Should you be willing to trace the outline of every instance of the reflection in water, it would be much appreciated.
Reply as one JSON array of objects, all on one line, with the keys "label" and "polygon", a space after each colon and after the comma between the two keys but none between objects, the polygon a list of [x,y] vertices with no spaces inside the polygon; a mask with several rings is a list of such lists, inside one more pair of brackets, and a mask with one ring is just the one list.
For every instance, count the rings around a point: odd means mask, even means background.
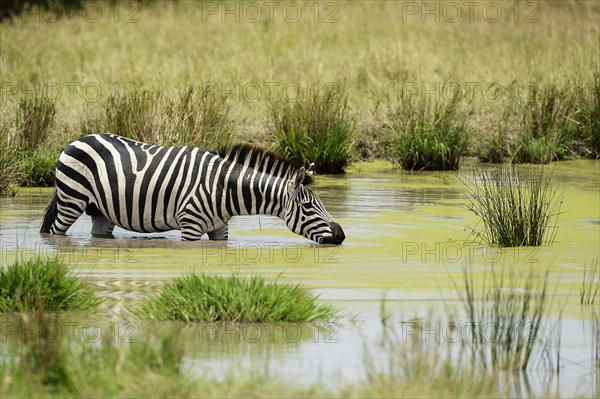
[{"label": "reflection in water", "polygon": [[[321,295],[321,299],[341,307],[348,316],[338,330],[334,342],[303,340],[292,345],[266,344],[259,349],[254,342],[199,345],[210,352],[210,363],[204,365],[201,353],[189,353],[187,360],[192,373],[224,370],[235,364],[251,364],[259,352],[265,358],[275,357],[270,366],[294,381],[311,382],[338,374],[348,382],[364,376],[363,347],[365,335],[374,339],[381,328],[378,315],[381,298],[388,297],[387,306],[397,314],[412,312],[419,317],[425,316],[429,308],[443,309],[442,294],[448,301],[456,298],[453,281],[461,281],[463,264],[472,263],[476,278],[484,276],[491,266],[550,270],[550,279],[557,284],[555,302],[564,304],[561,349],[563,367],[557,385],[562,395],[581,393],[582,386],[589,387],[592,341],[583,336],[581,308],[576,297],[585,264],[598,256],[600,205],[598,161],[559,162],[555,171],[556,181],[565,182],[565,197],[555,242],[551,247],[491,249],[476,243],[464,243],[470,236],[465,227],[474,225],[478,220],[465,208],[465,191],[460,175],[468,177],[471,171],[410,173],[390,169],[388,165],[366,164],[340,177],[319,176],[313,190],[322,198],[329,211],[343,226],[347,239],[342,246],[319,246],[290,232],[281,220],[273,217],[253,216],[233,218],[230,225],[230,242],[181,242],[179,232],[140,235],[117,228],[113,239],[91,237],[91,220],[85,215],[73,225],[67,236],[42,236],[37,232],[51,190],[22,190],[18,197],[0,199],[0,236],[2,265],[10,262],[19,253],[61,257],[106,298],[106,311],[126,315],[126,308],[146,295],[158,292],[167,279],[192,271],[224,275],[234,272],[245,274],[259,273],[269,280],[280,276],[282,281],[299,282]],[[531,373],[528,380],[520,378],[514,392],[542,392],[547,382]],[[346,319],[362,319],[357,330]]]}]

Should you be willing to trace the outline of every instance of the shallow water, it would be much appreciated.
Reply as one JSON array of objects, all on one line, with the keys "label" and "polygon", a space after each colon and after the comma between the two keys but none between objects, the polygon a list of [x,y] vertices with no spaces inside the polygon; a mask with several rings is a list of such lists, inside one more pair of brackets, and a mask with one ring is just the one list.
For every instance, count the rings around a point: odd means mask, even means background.
[{"label": "shallow water", "polygon": [[[1,263],[9,262],[17,251],[59,255],[108,298],[111,310],[118,314],[122,307],[157,289],[170,278],[192,270],[225,275],[235,271],[260,274],[268,278],[298,282],[320,294],[322,299],[343,308],[346,316],[327,336],[304,330],[308,338],[296,342],[288,336],[271,345],[269,335],[260,339],[262,346],[246,338],[243,332],[230,332],[234,343],[204,342],[216,355],[207,359],[188,356],[187,364],[191,373],[218,375],[233,364],[248,368],[265,367],[295,382],[325,382],[329,385],[364,379],[365,352],[376,358],[386,357],[381,348],[371,344],[381,332],[380,313],[382,297],[393,322],[440,313],[456,298],[454,283],[461,284],[463,267],[469,263],[479,278],[493,266],[541,270],[549,269],[552,288],[556,287],[556,300],[562,307],[561,375],[550,384],[540,376],[530,375],[530,391],[540,393],[554,386],[562,396],[599,392],[588,380],[592,377],[589,314],[579,304],[579,291],[584,266],[600,255],[600,161],[569,161],[553,165],[555,182],[560,183],[565,195],[553,245],[534,248],[491,249],[472,242],[466,227],[476,225],[477,218],[466,209],[464,179],[470,177],[468,168],[461,172],[405,173],[382,162],[358,165],[341,177],[319,176],[314,191],[319,194],[330,212],[344,228],[347,238],[342,246],[319,246],[289,232],[281,220],[270,217],[237,217],[230,222],[230,242],[180,242],[178,232],[147,235],[115,229],[115,239],[92,238],[90,218],[86,216],[77,221],[65,237],[42,237],[37,232],[42,214],[50,195],[47,189],[21,190],[16,198],[0,199]],[[560,306],[554,306],[553,317],[558,317]]]}]

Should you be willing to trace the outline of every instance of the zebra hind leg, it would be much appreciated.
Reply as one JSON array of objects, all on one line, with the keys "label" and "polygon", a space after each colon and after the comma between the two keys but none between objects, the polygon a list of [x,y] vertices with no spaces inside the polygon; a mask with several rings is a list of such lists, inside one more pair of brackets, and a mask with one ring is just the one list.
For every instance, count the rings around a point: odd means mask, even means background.
[{"label": "zebra hind leg", "polygon": [[210,240],[228,240],[228,223],[225,223],[223,226],[213,231],[207,233]]},{"label": "zebra hind leg", "polygon": [[112,233],[114,229],[115,224],[110,221],[107,217],[103,215],[95,204],[92,203],[87,206],[86,213],[91,216],[92,222],[92,230],[91,232],[94,237],[112,237]]},{"label": "zebra hind leg", "polygon": [[114,231],[115,224],[111,222],[108,218],[103,215],[97,216],[91,216],[92,220],[92,235],[95,237],[112,237],[113,229]]},{"label": "zebra hind leg", "polygon": [[53,234],[64,235],[71,226],[83,213],[86,206],[85,201],[71,197],[62,197],[59,192],[56,198],[57,202],[56,207],[56,215],[49,232]]}]

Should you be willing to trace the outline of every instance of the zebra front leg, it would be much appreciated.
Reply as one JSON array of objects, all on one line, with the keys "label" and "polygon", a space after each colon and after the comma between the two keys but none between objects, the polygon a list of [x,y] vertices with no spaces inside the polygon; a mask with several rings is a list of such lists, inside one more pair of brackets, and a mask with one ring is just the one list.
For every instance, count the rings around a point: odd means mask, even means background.
[{"label": "zebra front leg", "polygon": [[99,215],[91,215],[92,221],[92,235],[95,237],[112,237],[113,229],[114,231],[115,224],[110,221],[106,216],[101,214]]},{"label": "zebra front leg", "polygon": [[226,222],[223,226],[219,228],[212,231],[208,232],[208,236],[210,240],[228,240],[228,223]]}]

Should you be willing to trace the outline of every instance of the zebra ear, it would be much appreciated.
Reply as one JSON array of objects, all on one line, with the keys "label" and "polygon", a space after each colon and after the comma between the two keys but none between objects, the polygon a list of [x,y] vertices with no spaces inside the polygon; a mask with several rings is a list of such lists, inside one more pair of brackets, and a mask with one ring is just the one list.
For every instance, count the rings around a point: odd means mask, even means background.
[{"label": "zebra ear", "polygon": [[314,176],[315,172],[315,165],[316,164],[312,163],[309,166],[309,167],[306,172],[306,177],[311,178]]},{"label": "zebra ear", "polygon": [[301,167],[297,172],[294,181],[294,188],[296,189],[300,187],[300,186],[303,182],[305,178],[306,172],[305,168]]}]

